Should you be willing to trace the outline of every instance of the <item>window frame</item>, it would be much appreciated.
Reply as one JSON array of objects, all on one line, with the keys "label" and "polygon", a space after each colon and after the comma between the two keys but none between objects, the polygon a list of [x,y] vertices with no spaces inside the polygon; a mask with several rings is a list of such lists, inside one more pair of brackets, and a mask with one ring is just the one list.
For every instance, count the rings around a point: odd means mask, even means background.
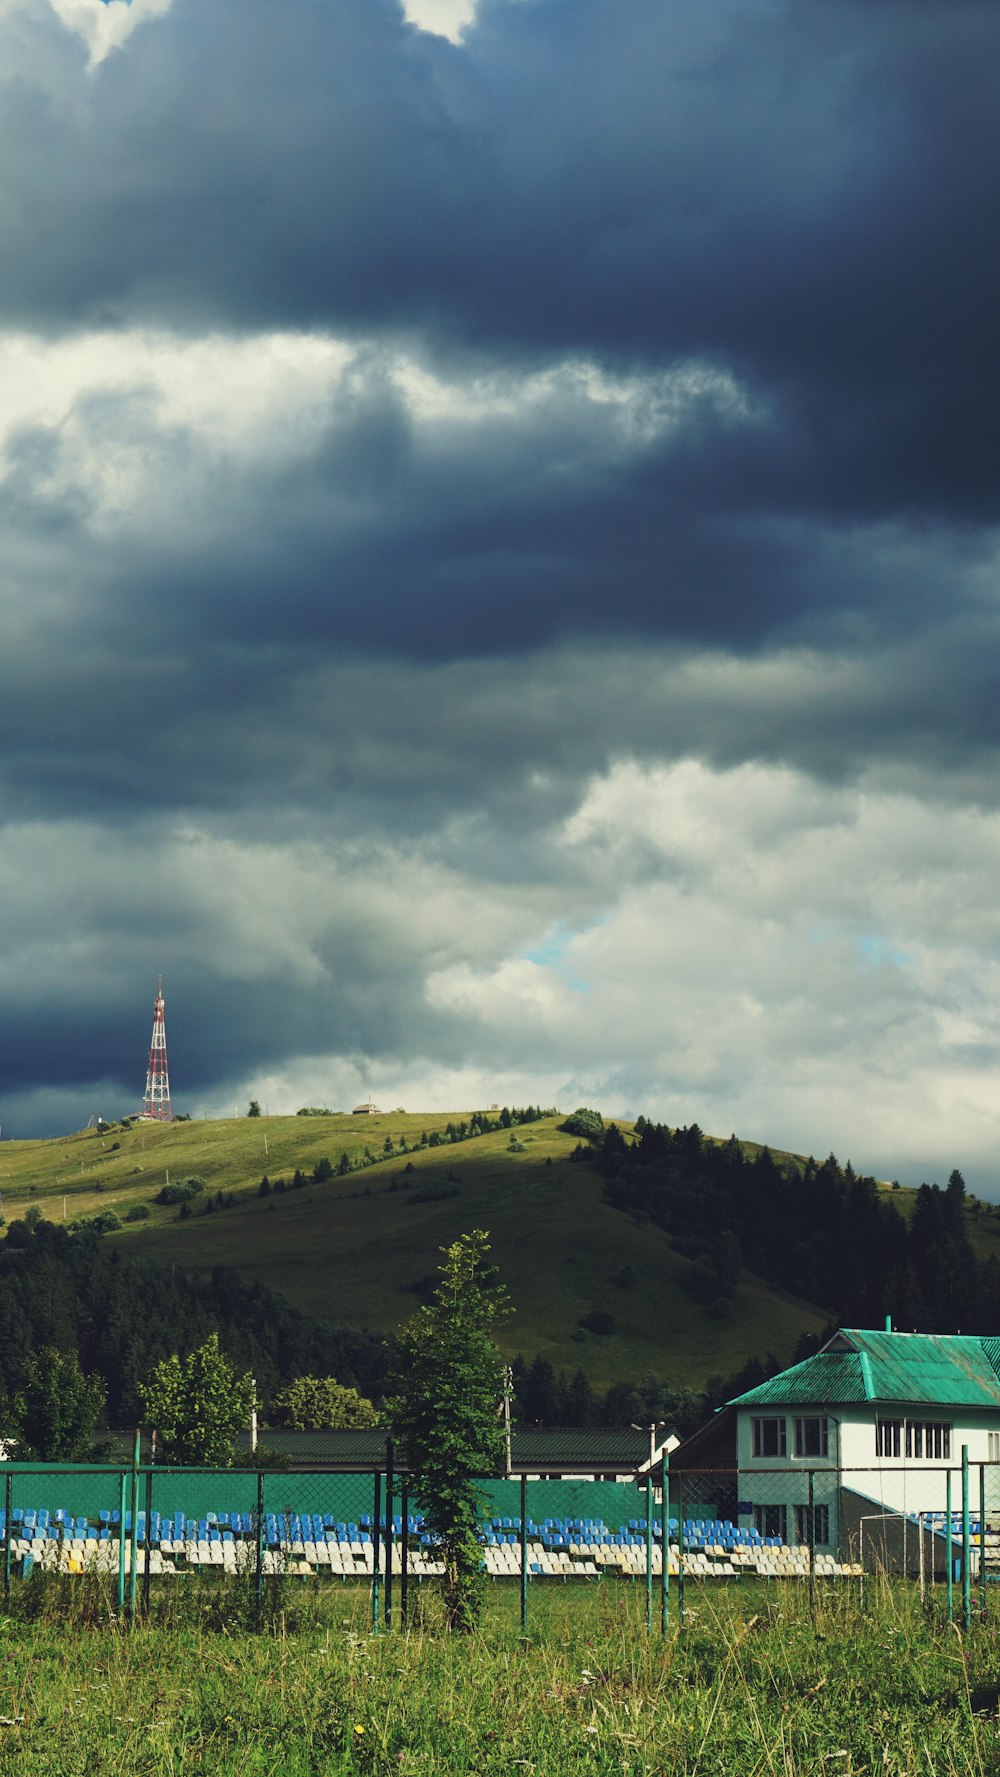
[{"label": "window frame", "polygon": [[[778,1537],[782,1545],[788,1546],[788,1507],[784,1502],[777,1503],[759,1503],[754,1505],[754,1524],[757,1534],[765,1538]],[[774,1515],[772,1522],[778,1528],[768,1527],[768,1517],[770,1513]]]},{"label": "window frame", "polygon": [[[770,1415],[751,1418],[752,1449],[754,1460],[778,1459],[788,1459],[787,1415]],[[771,1450],[765,1449],[764,1427],[774,1428],[776,1449]]]},{"label": "window frame", "polygon": [[[794,1434],[793,1447],[795,1459],[829,1460],[829,1418],[825,1415],[803,1415],[794,1417]],[[811,1450],[806,1448],[807,1439],[805,1433],[805,1427],[817,1427],[817,1449]]]},{"label": "window frame", "polygon": [[[808,1503],[794,1505],[795,1542],[800,1546],[825,1547],[830,1546],[830,1509],[828,1503],[822,1502],[809,1507]],[[812,1511],[815,1536],[811,1538],[809,1532],[809,1520]]]},{"label": "window frame", "polygon": [[875,1422],[875,1455],[878,1460],[901,1460],[903,1447],[904,1423],[902,1419],[877,1416]]}]

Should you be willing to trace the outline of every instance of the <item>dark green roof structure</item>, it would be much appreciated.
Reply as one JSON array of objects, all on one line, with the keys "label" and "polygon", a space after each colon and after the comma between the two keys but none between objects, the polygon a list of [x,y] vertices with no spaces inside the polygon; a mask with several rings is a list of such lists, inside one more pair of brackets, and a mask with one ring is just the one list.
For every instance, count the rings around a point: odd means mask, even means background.
[{"label": "dark green roof structure", "polygon": [[[512,1436],[511,1473],[547,1476],[578,1475],[602,1477],[644,1473],[649,1464],[650,1438],[648,1430],[625,1427],[515,1429]],[[265,1463],[299,1469],[365,1473],[386,1469],[386,1428],[313,1431],[267,1427],[260,1432],[259,1448]],[[131,1461],[133,1432],[111,1432],[112,1460]],[[240,1432],[235,1441],[235,1466],[253,1469],[255,1465],[248,1432]],[[405,1469],[401,1450],[395,1449],[395,1472]],[[148,1435],[144,1437],[143,1460],[148,1460]],[[657,1444],[656,1461],[661,1460]]]},{"label": "dark green roof structure", "polygon": [[729,1402],[732,1407],[757,1406],[877,1404],[927,1404],[1000,1410],[1000,1337],[922,1334],[841,1329],[820,1352]]},{"label": "dark green roof structure", "polygon": [[[638,1472],[649,1462],[649,1433],[628,1428],[596,1428],[590,1429],[530,1428],[513,1432],[511,1473],[516,1474],[600,1474]],[[385,1467],[387,1430],[309,1432],[275,1428],[261,1432],[260,1444],[295,1467],[328,1467],[345,1470],[366,1471]],[[248,1438],[238,1439],[239,1459],[252,1466]],[[397,1473],[405,1467],[400,1449],[394,1454]]]}]

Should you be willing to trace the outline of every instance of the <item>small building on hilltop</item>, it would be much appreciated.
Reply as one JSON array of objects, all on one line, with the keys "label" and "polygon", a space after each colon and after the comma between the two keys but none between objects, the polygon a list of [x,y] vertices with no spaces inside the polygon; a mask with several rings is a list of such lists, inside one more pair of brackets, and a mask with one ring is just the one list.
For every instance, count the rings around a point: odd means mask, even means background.
[{"label": "small building on hilltop", "polygon": [[353,1107],[352,1115],[382,1115],[381,1110],[373,1102],[370,1097],[369,1100]]},{"label": "small building on hilltop", "polygon": [[[813,1356],[735,1398],[671,1455],[671,1468],[693,1510],[700,1492],[725,1501],[735,1521],[765,1536],[839,1552],[842,1559],[864,1559],[870,1552],[894,1567],[915,1567],[919,1552],[919,1525],[943,1525],[946,1510],[960,1506],[962,1452],[981,1469],[986,1511],[1000,1510],[1000,1337],[921,1334],[841,1329]],[[975,1471],[972,1490],[978,1508],[980,1477]]]}]

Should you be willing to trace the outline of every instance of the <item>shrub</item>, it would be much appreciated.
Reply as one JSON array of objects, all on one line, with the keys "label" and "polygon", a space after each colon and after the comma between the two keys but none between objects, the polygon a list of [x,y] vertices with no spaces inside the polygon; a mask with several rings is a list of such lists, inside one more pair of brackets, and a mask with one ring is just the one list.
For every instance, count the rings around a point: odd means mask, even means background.
[{"label": "shrub", "polygon": [[605,1311],[595,1310],[579,1318],[579,1326],[585,1330],[599,1336],[609,1336],[614,1334],[618,1328],[614,1316]]},{"label": "shrub", "polygon": [[124,1221],[134,1223],[148,1219],[151,1213],[148,1205],[144,1204],[135,1204],[126,1213]]},{"label": "shrub", "polygon": [[165,1205],[183,1204],[198,1195],[204,1193],[206,1186],[204,1179],[197,1175],[190,1176],[164,1185],[156,1196],[156,1202]]},{"label": "shrub", "polygon": [[86,1231],[98,1234],[103,1234],[120,1230],[124,1224],[114,1210],[109,1209],[92,1216],[85,1216],[77,1218],[68,1225],[71,1232],[81,1232]]},{"label": "shrub", "polygon": [[585,1107],[579,1107],[560,1126],[561,1130],[566,1133],[583,1137],[588,1140],[596,1140],[602,1135],[604,1126],[601,1113]]},{"label": "shrub", "polygon": [[411,1193],[409,1199],[410,1204],[415,1204],[440,1201],[456,1197],[461,1194],[461,1187],[456,1183],[440,1183]]},{"label": "shrub", "polygon": [[733,1310],[733,1303],[728,1297],[719,1296],[706,1306],[704,1311],[707,1316],[715,1320],[726,1320],[731,1317]]}]

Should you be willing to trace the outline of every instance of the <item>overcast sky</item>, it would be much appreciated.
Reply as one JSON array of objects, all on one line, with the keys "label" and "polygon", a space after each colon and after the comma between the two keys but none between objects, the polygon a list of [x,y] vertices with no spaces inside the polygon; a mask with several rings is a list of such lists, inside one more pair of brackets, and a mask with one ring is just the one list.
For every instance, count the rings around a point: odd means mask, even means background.
[{"label": "overcast sky", "polygon": [[164,976],[174,1107],[199,1115],[375,1100],[416,1110],[531,1100],[690,1123],[840,1159],[911,1184],[961,1166],[971,1188],[1000,1197],[1000,804],[998,688],[1000,13],[985,0],[406,0],[0,0],[0,1118],[3,1136],[57,1133],[140,1105],[156,977]]}]

